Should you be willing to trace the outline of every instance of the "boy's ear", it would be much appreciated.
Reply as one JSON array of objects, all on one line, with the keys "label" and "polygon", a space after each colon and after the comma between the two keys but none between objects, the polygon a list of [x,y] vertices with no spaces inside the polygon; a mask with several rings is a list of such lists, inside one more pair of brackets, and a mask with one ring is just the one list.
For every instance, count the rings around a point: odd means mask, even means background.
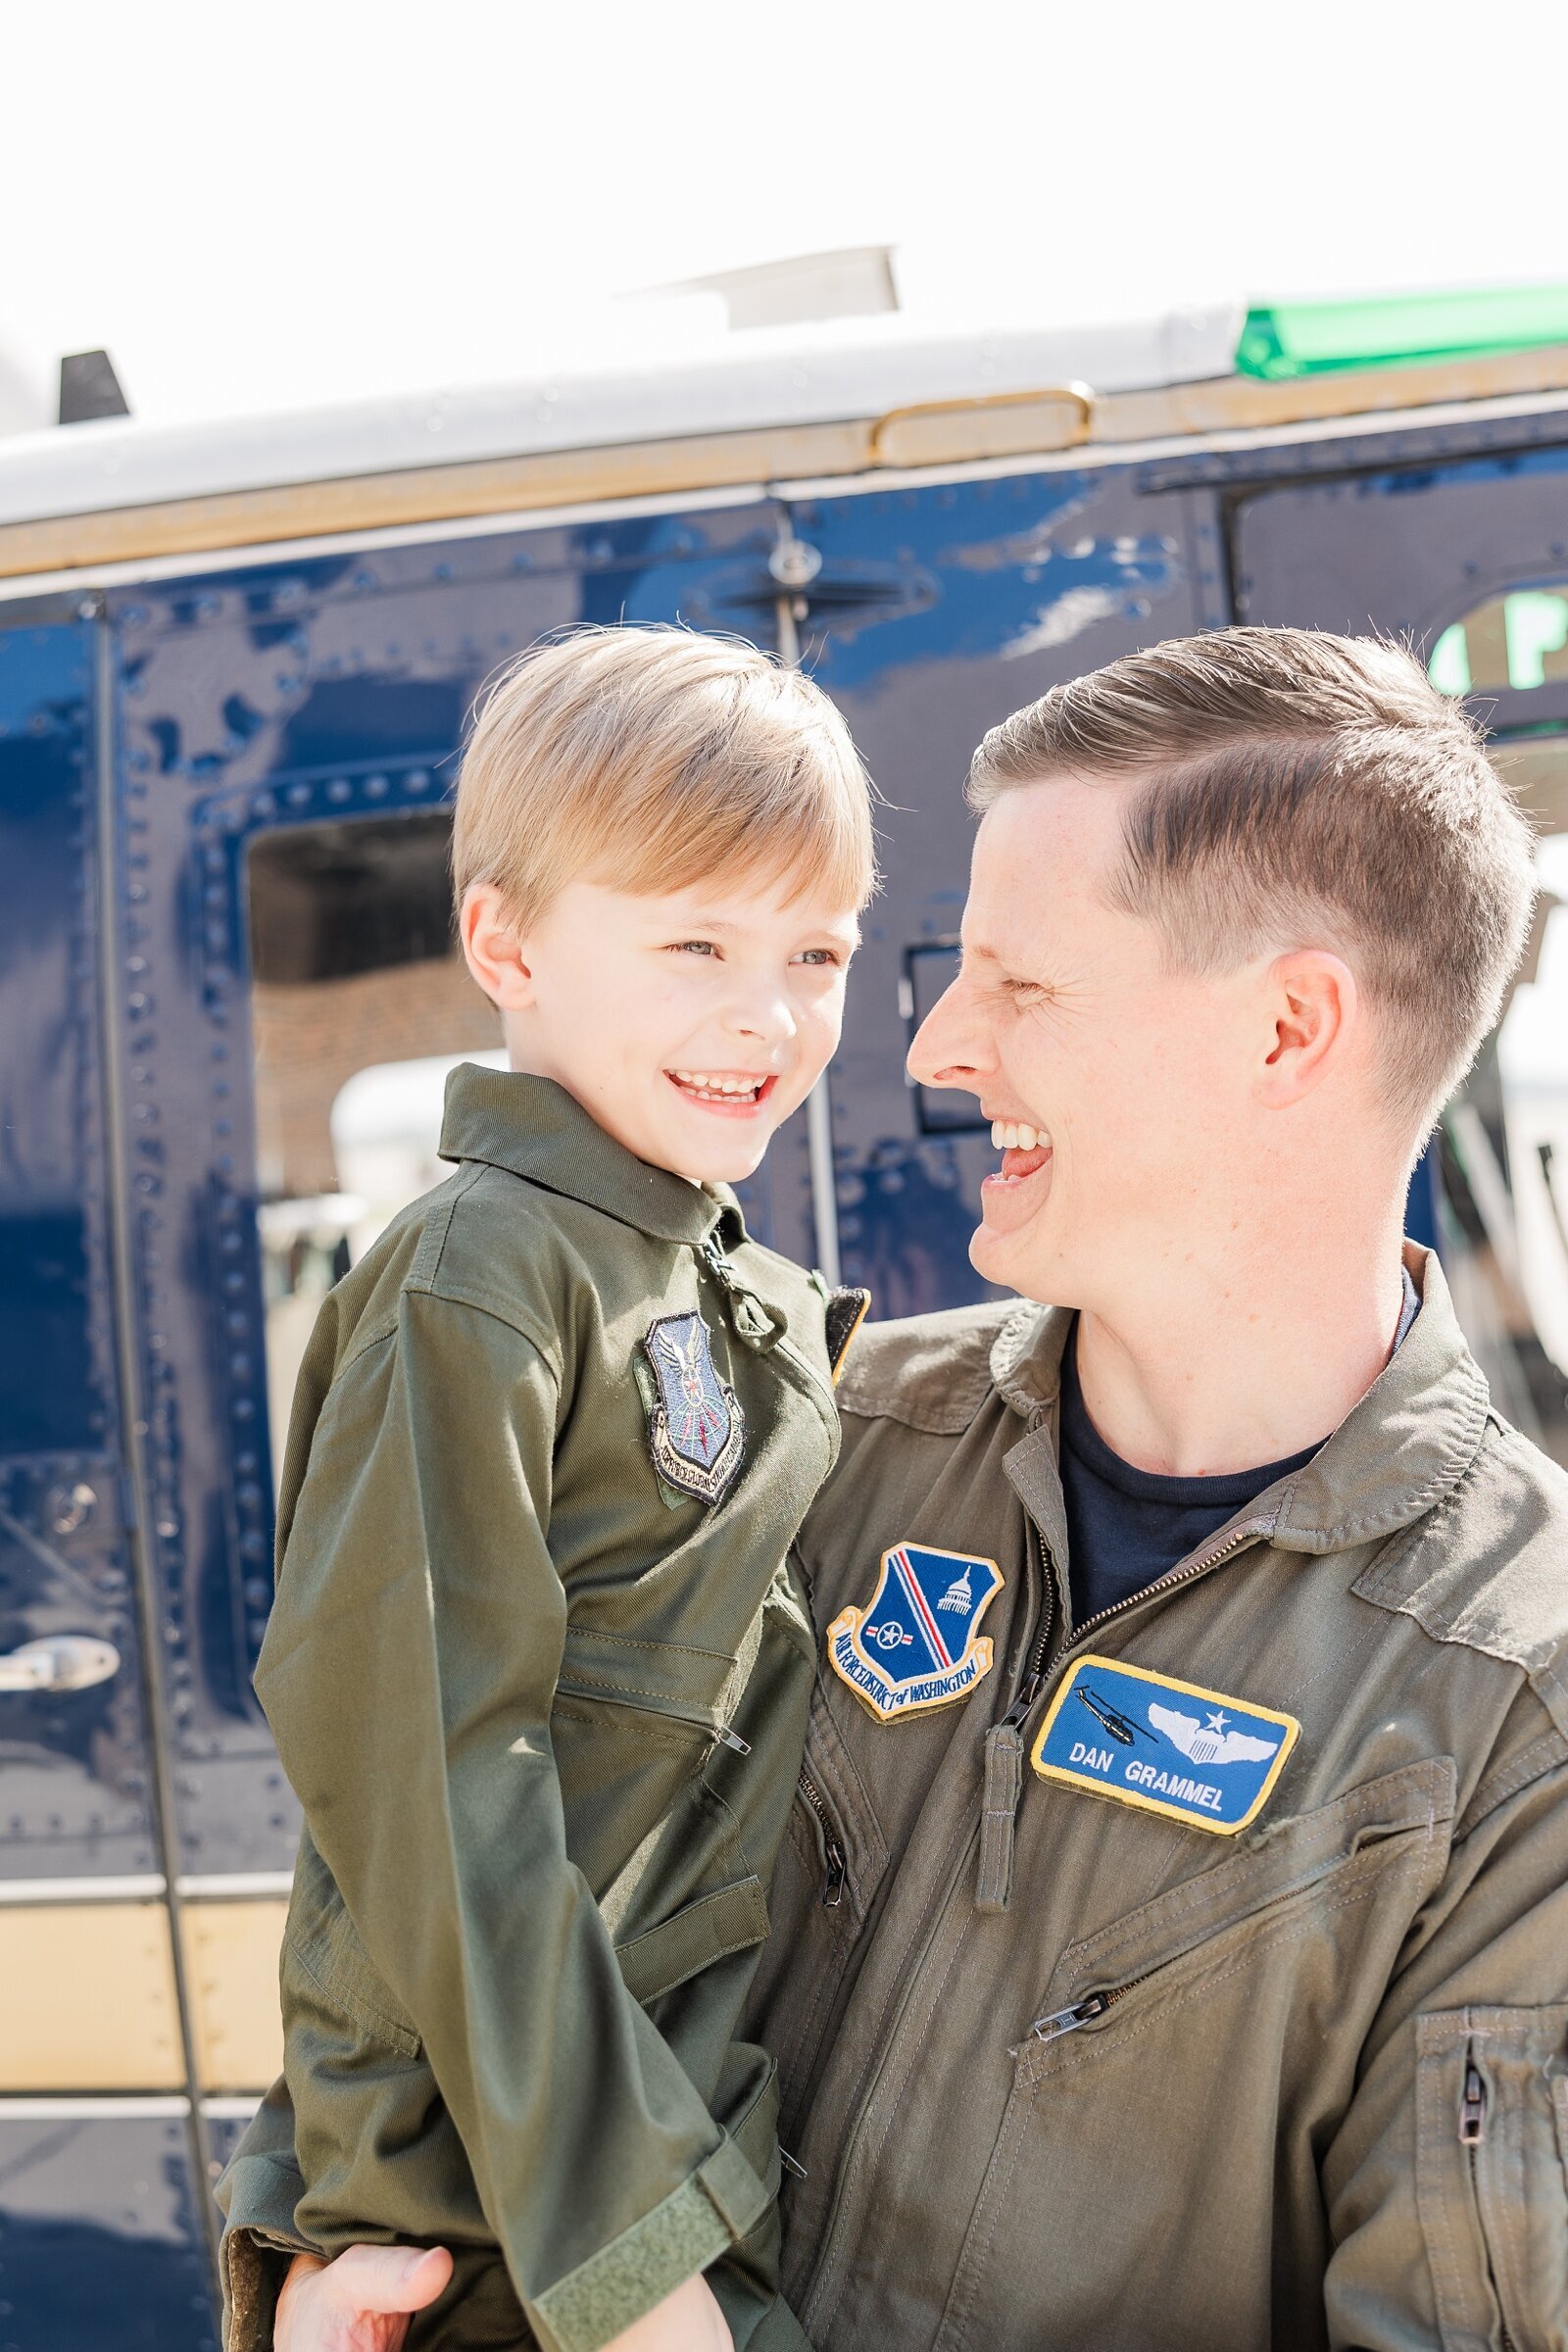
[{"label": "boy's ear", "polygon": [[516,923],[508,911],[499,889],[493,884],[481,882],[468,885],[460,907],[459,932],[466,962],[477,985],[502,1011],[523,1010],[534,1003],[534,983]]}]

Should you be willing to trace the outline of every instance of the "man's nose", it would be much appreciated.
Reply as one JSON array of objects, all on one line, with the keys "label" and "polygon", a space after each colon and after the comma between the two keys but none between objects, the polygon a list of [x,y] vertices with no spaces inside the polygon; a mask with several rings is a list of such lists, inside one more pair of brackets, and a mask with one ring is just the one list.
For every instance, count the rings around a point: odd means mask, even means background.
[{"label": "man's nose", "polygon": [[961,975],[953,982],[924,1020],[911,1045],[906,1065],[912,1080],[924,1086],[958,1088],[980,1094],[987,1073],[995,1067],[995,1056],[972,988]]}]

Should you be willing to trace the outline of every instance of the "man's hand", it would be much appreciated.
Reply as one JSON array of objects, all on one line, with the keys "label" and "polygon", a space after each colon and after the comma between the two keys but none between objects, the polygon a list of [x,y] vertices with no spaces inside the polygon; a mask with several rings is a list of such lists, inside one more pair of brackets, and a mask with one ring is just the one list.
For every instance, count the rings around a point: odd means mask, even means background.
[{"label": "man's hand", "polygon": [[[274,2352],[401,2352],[408,2330],[408,2316],[431,2303],[451,2278],[452,2257],[443,2249],[414,2250],[364,2245],[351,2248],[329,2265],[304,2253],[295,2256],[279,2295],[274,2333]],[[690,2278],[605,2348],[605,2352],[733,2352],[733,2341],[717,2302],[701,2275]]]},{"label": "man's hand", "polygon": [[354,2246],[328,2265],[308,2254],[295,2255],[279,2296],[274,2328],[274,2352],[401,2352],[408,2332],[409,2315],[424,2308],[440,2294],[452,2275],[452,2257],[444,2249]]}]

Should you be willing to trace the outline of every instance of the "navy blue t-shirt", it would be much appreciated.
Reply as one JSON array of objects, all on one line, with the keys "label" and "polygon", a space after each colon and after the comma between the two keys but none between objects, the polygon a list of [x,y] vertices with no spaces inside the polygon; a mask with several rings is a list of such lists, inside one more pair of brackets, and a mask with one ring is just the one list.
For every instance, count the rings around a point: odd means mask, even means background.
[{"label": "navy blue t-shirt", "polygon": [[[1069,1585],[1074,1627],[1115,1606],[1171,1570],[1275,1482],[1310,1462],[1317,1445],[1280,1461],[1220,1477],[1169,1478],[1138,1469],[1117,1455],[1093,1427],[1076,1375],[1076,1323],[1063,1355],[1060,1412],[1060,1467],[1069,1544]],[[1395,1346],[1402,1342],[1420,1302],[1408,1273],[1404,1274],[1405,1304]]]}]

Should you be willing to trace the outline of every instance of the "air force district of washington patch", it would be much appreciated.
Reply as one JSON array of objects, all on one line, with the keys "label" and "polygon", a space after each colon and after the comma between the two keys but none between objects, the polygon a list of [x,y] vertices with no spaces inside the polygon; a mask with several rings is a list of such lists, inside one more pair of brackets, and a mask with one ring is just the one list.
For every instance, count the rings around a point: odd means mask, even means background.
[{"label": "air force district of washington patch", "polygon": [[827,1654],[834,1671],[874,1714],[884,1721],[948,1703],[967,1693],[993,1667],[993,1642],[976,1632],[981,1618],[1004,1578],[992,1560],[904,1543],[883,1553],[877,1586],[868,1608],[847,1607],[827,1630]]},{"label": "air force district of washington patch", "polygon": [[1088,1654],[1076,1661],[1052,1702],[1030,1755],[1036,1774],[1220,1835],[1233,1835],[1254,1821],[1272,1791],[1301,1727],[1296,1719],[1176,1679]]}]

